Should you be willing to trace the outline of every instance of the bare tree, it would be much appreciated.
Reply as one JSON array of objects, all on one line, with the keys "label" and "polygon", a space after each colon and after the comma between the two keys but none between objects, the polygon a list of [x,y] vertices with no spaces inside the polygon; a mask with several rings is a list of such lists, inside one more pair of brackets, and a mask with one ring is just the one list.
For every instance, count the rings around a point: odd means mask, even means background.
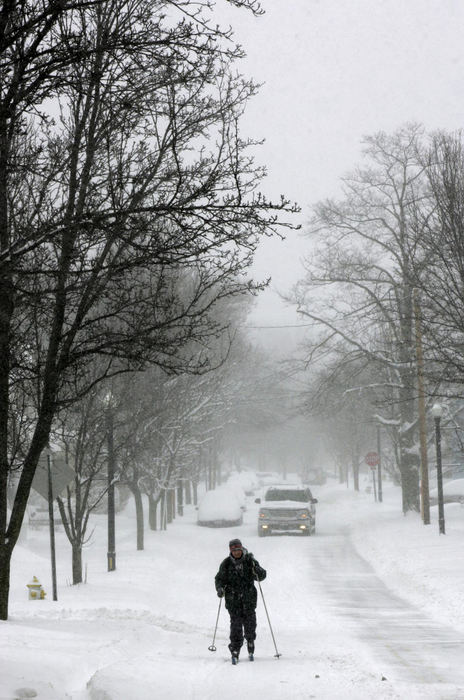
[{"label": "bare tree", "polygon": [[301,314],[312,321],[320,333],[308,348],[308,365],[318,357],[342,355],[362,364],[369,363],[378,371],[378,386],[388,387],[388,407],[394,402],[395,417],[379,415],[391,424],[396,421],[404,511],[419,510],[419,453],[416,437],[417,426],[415,381],[416,373],[412,294],[418,271],[424,268],[426,259],[419,245],[420,235],[417,210],[422,203],[425,210],[429,204],[425,186],[424,166],[418,161],[418,144],[422,137],[421,127],[408,125],[389,136],[382,132],[364,140],[368,164],[342,180],[345,198],[339,202],[329,200],[316,205],[311,235],[320,242],[316,252],[306,263],[307,276],[296,287],[293,300]]},{"label": "bare tree", "polygon": [[55,424],[60,423],[60,428],[53,430],[53,437],[63,445],[67,463],[75,470],[74,482],[66,488],[66,497],[57,496],[57,501],[64,528],[72,550],[72,583],[77,584],[82,583],[82,549],[89,541],[92,533],[88,531],[90,516],[100,504],[107,491],[106,466],[106,444],[105,413],[101,393],[95,390],[61,414]]},{"label": "bare tree", "polygon": [[[303,399],[302,410],[317,420],[321,430],[324,434],[326,443],[338,466],[340,482],[348,480],[349,466],[351,466],[354,490],[360,490],[359,476],[366,452],[376,449],[376,427],[381,426],[394,446],[398,448],[398,436],[396,410],[396,394],[389,381],[379,381],[379,377],[385,374],[385,368],[351,350],[349,346],[339,341],[339,347],[331,362],[328,357],[318,371],[313,373],[302,395]],[[388,430],[392,422],[395,430]],[[397,475],[399,464],[395,464]]]},{"label": "bare tree", "polygon": [[431,213],[427,216],[422,215],[418,222],[422,232],[421,243],[424,253],[430,263],[425,274],[418,270],[416,276],[416,285],[420,292],[424,331],[424,348],[426,356],[426,369],[430,384],[436,392],[462,397],[462,385],[464,381],[464,357],[462,341],[464,325],[464,146],[461,133],[438,132],[432,135],[430,146],[422,149],[421,156],[428,179]]},{"label": "bare tree", "polygon": [[[250,143],[239,134],[240,115],[256,87],[233,72],[232,64],[241,54],[224,32],[208,21],[210,3],[168,0],[96,0],[56,1],[40,4],[4,2],[0,21],[1,72],[0,123],[0,619],[7,619],[10,558],[18,537],[37,461],[48,440],[54,418],[60,407],[91,388],[78,382],[96,355],[107,359],[98,381],[119,372],[154,363],[173,371],[205,369],[208,360],[197,351],[207,336],[220,334],[222,329],[210,313],[218,299],[261,288],[245,275],[260,237],[279,230],[278,212],[289,209],[287,202],[269,203],[255,190],[263,173],[249,154]],[[12,412],[33,385],[34,392],[27,405],[31,429],[25,435],[21,458],[12,464]],[[22,470],[9,521],[6,502],[7,478],[11,467]],[[252,0],[233,4],[260,11]],[[50,105],[59,106],[59,117],[52,118]],[[24,333],[30,326],[37,330],[34,336]],[[13,384],[17,399],[10,400]]]}]

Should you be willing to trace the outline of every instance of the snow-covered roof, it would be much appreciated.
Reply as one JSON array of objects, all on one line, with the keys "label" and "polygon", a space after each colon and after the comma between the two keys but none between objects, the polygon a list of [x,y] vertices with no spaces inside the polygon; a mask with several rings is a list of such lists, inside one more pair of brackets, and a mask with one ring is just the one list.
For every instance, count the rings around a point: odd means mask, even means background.
[{"label": "snow-covered roof", "polygon": [[295,510],[304,509],[308,508],[308,502],[291,500],[279,500],[277,501],[265,501],[262,505],[261,509],[268,510],[290,509]]},{"label": "snow-covered roof", "polygon": [[268,486],[267,490],[275,489],[282,490],[286,489],[291,490],[299,489],[303,490],[307,488],[300,483],[292,483],[286,482],[282,484],[275,484]]}]

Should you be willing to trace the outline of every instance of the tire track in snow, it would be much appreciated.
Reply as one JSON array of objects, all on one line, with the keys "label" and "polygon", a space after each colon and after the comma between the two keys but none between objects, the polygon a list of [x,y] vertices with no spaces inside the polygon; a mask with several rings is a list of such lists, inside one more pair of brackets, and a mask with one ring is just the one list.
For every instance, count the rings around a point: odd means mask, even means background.
[{"label": "tire track in snow", "polygon": [[319,589],[321,598],[333,615],[342,620],[344,628],[363,642],[382,665],[389,680],[429,684],[451,684],[458,686],[464,697],[464,673],[462,662],[464,655],[464,638],[457,631],[430,618],[420,610],[390,591],[371,566],[361,557],[346,535],[322,535],[314,539],[311,554],[313,585]]}]

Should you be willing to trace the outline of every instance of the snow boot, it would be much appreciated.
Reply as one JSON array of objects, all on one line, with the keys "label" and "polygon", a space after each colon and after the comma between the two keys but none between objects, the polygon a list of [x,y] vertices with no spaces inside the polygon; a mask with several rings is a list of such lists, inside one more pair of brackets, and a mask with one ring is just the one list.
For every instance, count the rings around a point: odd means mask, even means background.
[{"label": "snow boot", "polygon": [[247,647],[249,659],[250,661],[254,661],[254,643],[252,642],[248,643],[247,642]]},{"label": "snow boot", "polygon": [[234,650],[234,651],[231,652],[231,660],[233,665],[237,665],[237,664],[239,660],[239,652]]}]

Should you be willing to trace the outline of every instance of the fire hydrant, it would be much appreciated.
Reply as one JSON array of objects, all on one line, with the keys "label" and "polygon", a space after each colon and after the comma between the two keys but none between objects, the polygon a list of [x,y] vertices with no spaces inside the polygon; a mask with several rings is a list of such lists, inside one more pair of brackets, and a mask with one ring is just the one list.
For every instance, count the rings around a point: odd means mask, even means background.
[{"label": "fire hydrant", "polygon": [[42,600],[46,597],[46,593],[36,576],[33,576],[32,581],[26,585],[29,589],[29,600]]}]

